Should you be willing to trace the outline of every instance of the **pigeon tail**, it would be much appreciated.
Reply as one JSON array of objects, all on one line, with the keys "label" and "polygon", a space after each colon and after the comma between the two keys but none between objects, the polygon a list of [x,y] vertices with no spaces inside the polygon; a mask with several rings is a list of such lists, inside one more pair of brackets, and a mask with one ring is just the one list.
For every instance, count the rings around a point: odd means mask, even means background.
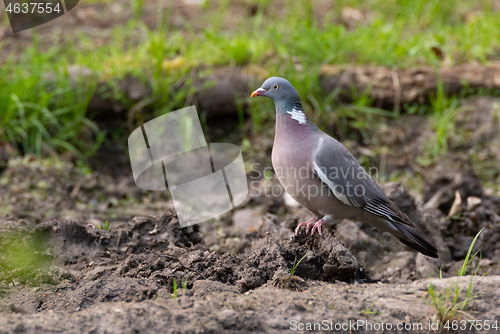
[{"label": "pigeon tail", "polygon": [[395,224],[393,223],[404,236],[411,240],[409,240],[402,238],[398,238],[401,242],[414,249],[427,256],[434,258],[438,258],[437,249],[432,245],[420,236],[414,232],[407,226],[399,224]]}]

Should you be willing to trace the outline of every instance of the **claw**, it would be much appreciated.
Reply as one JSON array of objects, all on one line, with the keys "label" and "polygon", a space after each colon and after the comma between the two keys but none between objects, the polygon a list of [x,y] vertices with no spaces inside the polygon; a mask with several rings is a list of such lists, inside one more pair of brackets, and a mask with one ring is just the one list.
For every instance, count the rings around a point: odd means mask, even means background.
[{"label": "claw", "polygon": [[297,235],[301,227],[305,225],[306,227],[306,234],[309,233],[309,229],[313,226],[317,219],[317,217],[312,217],[310,220],[303,222],[298,225],[295,230],[295,235]]},{"label": "claw", "polygon": [[311,233],[311,235],[314,234],[314,230],[317,229],[317,230],[319,234],[319,235],[323,235],[322,232],[322,231],[321,227],[324,221],[325,220],[321,219],[317,221],[312,228]]}]

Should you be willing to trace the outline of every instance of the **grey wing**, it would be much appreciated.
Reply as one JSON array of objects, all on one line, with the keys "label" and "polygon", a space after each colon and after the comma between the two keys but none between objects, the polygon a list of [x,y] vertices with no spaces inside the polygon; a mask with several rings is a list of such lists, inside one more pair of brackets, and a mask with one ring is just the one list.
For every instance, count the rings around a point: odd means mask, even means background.
[{"label": "grey wing", "polygon": [[384,218],[392,222],[396,222],[414,227],[413,222],[391,201],[387,197],[379,186],[370,176],[346,148],[341,143],[326,135],[321,137],[314,159],[314,171],[318,176],[322,182],[326,184],[337,198],[345,204],[350,206],[362,208],[367,211],[373,214]]}]

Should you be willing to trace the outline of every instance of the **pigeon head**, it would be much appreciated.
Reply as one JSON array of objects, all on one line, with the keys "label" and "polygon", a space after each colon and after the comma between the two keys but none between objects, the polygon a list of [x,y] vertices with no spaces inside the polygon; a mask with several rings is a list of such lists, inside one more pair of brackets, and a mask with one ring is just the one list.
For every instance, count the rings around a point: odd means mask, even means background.
[{"label": "pigeon head", "polygon": [[303,111],[302,105],[299,96],[297,92],[290,82],[283,78],[277,77],[271,77],[264,82],[261,87],[254,91],[251,96],[253,97],[258,96],[262,96],[270,98],[275,104],[277,114],[282,115],[289,114],[291,118],[297,121],[301,124],[307,124],[307,119]]},{"label": "pigeon head", "polygon": [[285,102],[290,99],[298,99],[299,97],[297,92],[290,82],[284,78],[276,77],[270,77],[263,83],[261,87],[254,91],[251,96],[253,97],[258,96],[262,96],[267,97],[274,101],[276,104],[280,102],[285,101]]}]

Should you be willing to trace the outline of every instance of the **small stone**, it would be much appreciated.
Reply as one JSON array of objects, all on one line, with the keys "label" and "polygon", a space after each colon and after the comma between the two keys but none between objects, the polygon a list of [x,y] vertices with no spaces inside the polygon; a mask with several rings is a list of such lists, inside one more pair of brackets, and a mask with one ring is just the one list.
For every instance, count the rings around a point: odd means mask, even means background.
[{"label": "small stone", "polygon": [[439,276],[439,260],[428,257],[420,253],[418,253],[415,260],[416,270],[419,276],[424,279],[426,278],[437,277]]}]

